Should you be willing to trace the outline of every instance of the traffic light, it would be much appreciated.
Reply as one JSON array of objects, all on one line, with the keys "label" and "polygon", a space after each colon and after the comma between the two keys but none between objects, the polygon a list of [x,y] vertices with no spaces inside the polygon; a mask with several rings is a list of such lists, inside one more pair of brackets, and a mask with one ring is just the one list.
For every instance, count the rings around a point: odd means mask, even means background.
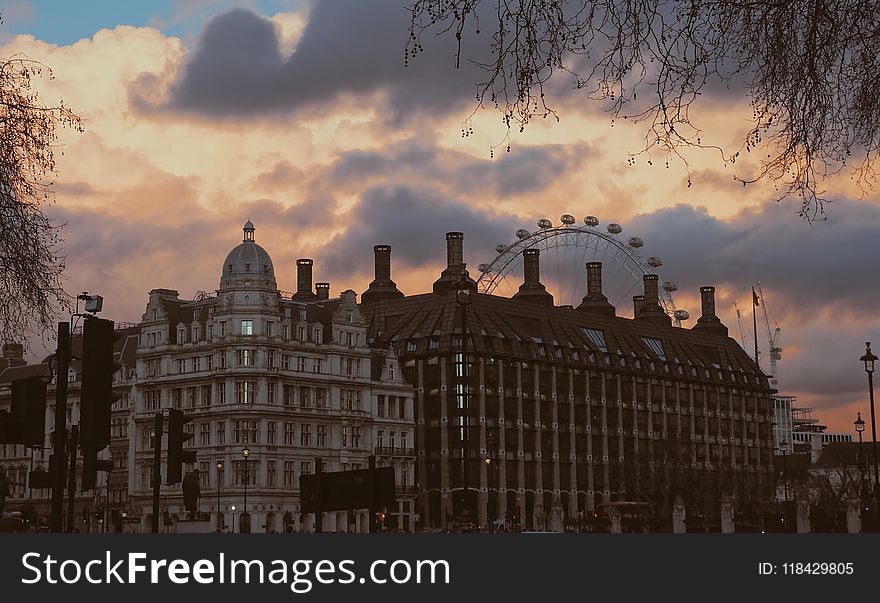
[{"label": "traffic light", "polygon": [[45,437],[46,391],[46,382],[38,376],[12,381],[12,391],[10,412],[0,411],[0,443],[21,444],[28,446],[43,446]]},{"label": "traffic light", "polygon": [[110,429],[111,407],[114,401],[112,388],[113,374],[118,366],[113,360],[114,326],[113,321],[91,317],[85,319],[83,341],[81,404],[80,431],[80,444],[83,450],[100,451],[110,443]]},{"label": "traffic light", "polygon": [[94,489],[97,484],[97,475],[98,471],[105,472],[113,471],[113,461],[108,459],[97,459],[98,452],[92,450],[82,449],[83,465],[81,479],[81,491]]},{"label": "traffic light", "polygon": [[194,434],[184,432],[184,426],[192,421],[192,417],[186,416],[182,411],[171,408],[169,412],[168,432],[168,449],[166,473],[166,484],[174,484],[182,481],[182,463],[187,462],[193,462],[195,451],[184,453],[183,448],[184,443],[192,438]]}]

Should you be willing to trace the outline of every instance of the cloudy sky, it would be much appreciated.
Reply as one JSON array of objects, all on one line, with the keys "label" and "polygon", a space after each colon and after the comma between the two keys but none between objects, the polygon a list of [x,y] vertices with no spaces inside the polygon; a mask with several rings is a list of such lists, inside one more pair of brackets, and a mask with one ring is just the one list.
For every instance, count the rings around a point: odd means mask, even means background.
[{"label": "cloudy sky", "polygon": [[[55,79],[37,84],[47,104],[62,99],[86,120],[85,133],[63,132],[52,216],[64,223],[68,291],[100,292],[105,298],[105,315],[118,321],[139,321],[150,288],[175,288],[186,298],[217,288],[222,258],[240,240],[243,221],[254,220],[257,240],[272,254],[281,290],[295,289],[295,258],[314,257],[316,280],[330,280],[335,294],[347,288],[362,292],[372,277],[372,244],[391,243],[394,277],[406,293],[426,292],[441,268],[446,230],[464,230],[466,259],[471,267],[492,260],[496,244],[513,240],[515,229],[566,213],[623,224],[624,235],[644,238],[643,254],[662,257],[661,277],[679,283],[675,305],[699,315],[698,286],[717,286],[719,314],[738,338],[733,302],[740,299],[749,313],[750,284],[761,281],[772,316],[782,327],[781,386],[835,430],[851,432],[857,410],[868,416],[865,374],[859,361],[866,340],[880,340],[880,325],[875,308],[880,286],[875,278],[880,211],[877,195],[861,196],[846,174],[828,187],[835,199],[826,221],[807,226],[796,215],[797,204],[773,202],[773,185],[740,186],[732,178],[755,168],[747,162],[728,167],[714,153],[689,153],[691,188],[683,165],[659,156],[629,164],[627,152],[638,150],[644,133],[637,124],[615,122],[560,80],[549,98],[561,120],[538,120],[490,156],[490,148],[504,140],[505,130],[493,111],[473,113],[476,73],[469,66],[454,70],[452,39],[427,39],[424,53],[403,67],[407,19],[403,0],[310,2],[306,0],[164,0],[152,2],[5,0],[0,31],[0,57],[22,52],[54,69]],[[738,146],[751,112],[745,101],[708,95],[695,115],[707,141],[726,147]],[[479,52],[479,37],[465,39],[466,51]]]}]

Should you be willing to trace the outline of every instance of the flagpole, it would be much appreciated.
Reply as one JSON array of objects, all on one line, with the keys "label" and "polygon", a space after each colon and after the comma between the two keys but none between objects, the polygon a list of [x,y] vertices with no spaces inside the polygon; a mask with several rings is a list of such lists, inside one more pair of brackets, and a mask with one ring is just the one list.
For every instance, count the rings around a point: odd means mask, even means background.
[{"label": "flagpole", "polygon": [[757,296],[755,292],[754,286],[752,286],[753,300],[753,316],[754,338],[754,357],[756,364],[760,367],[758,356],[758,347],[757,324],[757,316],[756,309],[758,306],[758,300]]}]

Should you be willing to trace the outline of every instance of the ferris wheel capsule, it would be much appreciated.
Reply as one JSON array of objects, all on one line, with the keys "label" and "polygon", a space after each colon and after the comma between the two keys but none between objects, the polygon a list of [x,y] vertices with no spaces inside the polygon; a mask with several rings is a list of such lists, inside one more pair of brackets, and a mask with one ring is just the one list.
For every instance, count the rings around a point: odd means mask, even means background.
[{"label": "ferris wheel capsule", "polygon": [[678,320],[687,320],[690,318],[689,313],[688,311],[684,310],[675,310],[673,314],[675,319]]},{"label": "ferris wheel capsule", "polygon": [[657,268],[663,265],[662,260],[658,257],[654,256],[647,258],[647,263],[652,267]]},{"label": "ferris wheel capsule", "polygon": [[593,216],[586,216],[583,221],[584,221],[585,225],[594,227],[598,225],[599,224],[599,220],[597,217]]},{"label": "ferris wheel capsule", "polygon": [[618,234],[622,232],[622,228],[619,224],[613,223],[612,223],[607,226],[607,231],[612,234]]},{"label": "ferris wheel capsule", "polygon": [[629,246],[634,248],[638,248],[643,247],[644,243],[642,239],[638,237],[631,237],[628,242]]},{"label": "ferris wheel capsule", "polygon": [[523,239],[527,238],[530,236],[530,232],[528,230],[524,229],[518,229],[515,234],[518,238]]},{"label": "ferris wheel capsule", "polygon": [[544,229],[551,228],[552,224],[550,220],[546,219],[541,219],[539,220],[538,220],[537,224],[539,228]]},{"label": "ferris wheel capsule", "polygon": [[663,286],[664,290],[668,292],[673,292],[678,290],[679,289],[678,284],[672,281],[664,281]]},{"label": "ferris wheel capsule", "polygon": [[507,248],[508,247],[502,244],[498,244],[495,248],[496,253],[503,253]]},{"label": "ferris wheel capsule", "polygon": [[569,214],[563,214],[560,218],[560,220],[563,224],[568,225],[574,224],[576,220],[575,220],[574,216],[573,216]]},{"label": "ferris wheel capsule", "polygon": [[482,273],[484,273],[488,271],[490,267],[490,265],[486,263],[482,263],[478,265],[478,270]]}]

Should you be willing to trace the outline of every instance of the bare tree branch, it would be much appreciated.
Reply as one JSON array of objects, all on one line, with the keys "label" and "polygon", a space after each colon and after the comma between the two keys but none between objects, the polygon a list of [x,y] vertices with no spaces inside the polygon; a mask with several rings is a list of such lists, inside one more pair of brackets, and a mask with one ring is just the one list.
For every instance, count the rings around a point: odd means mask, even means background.
[{"label": "bare tree branch", "polygon": [[54,200],[52,187],[56,165],[57,135],[56,128],[60,125],[82,131],[82,120],[61,102],[58,106],[44,106],[32,84],[36,78],[52,78],[51,69],[20,54],[0,61],[0,291],[0,342],[23,341],[28,333],[43,335],[53,332],[54,319],[61,310],[70,306],[62,282],[64,259],[60,254],[60,227],[44,214],[44,208]]},{"label": "bare tree branch", "polygon": [[[406,45],[407,62],[422,52],[428,34],[454,31],[459,43],[456,64],[461,58],[461,39],[466,35],[480,35],[481,19],[491,14],[493,32],[487,41],[492,60],[473,61],[487,72],[487,79],[479,85],[478,109],[489,105],[499,110],[508,129],[522,129],[535,118],[559,117],[546,101],[545,88],[552,77],[563,72],[588,99],[599,101],[614,119],[633,120],[646,126],[644,147],[629,156],[630,163],[643,154],[651,161],[654,151],[687,164],[681,150],[690,147],[715,149],[729,165],[748,154],[759,155],[757,171],[734,176],[743,186],[768,178],[775,184],[779,200],[790,196],[802,199],[801,216],[808,221],[824,218],[824,181],[846,170],[866,194],[877,181],[874,167],[880,140],[880,3],[865,0],[416,0],[411,6],[410,36]],[[696,101],[709,90],[720,91],[740,88],[752,106],[751,126],[742,145],[730,150],[707,143],[690,110]]]}]

